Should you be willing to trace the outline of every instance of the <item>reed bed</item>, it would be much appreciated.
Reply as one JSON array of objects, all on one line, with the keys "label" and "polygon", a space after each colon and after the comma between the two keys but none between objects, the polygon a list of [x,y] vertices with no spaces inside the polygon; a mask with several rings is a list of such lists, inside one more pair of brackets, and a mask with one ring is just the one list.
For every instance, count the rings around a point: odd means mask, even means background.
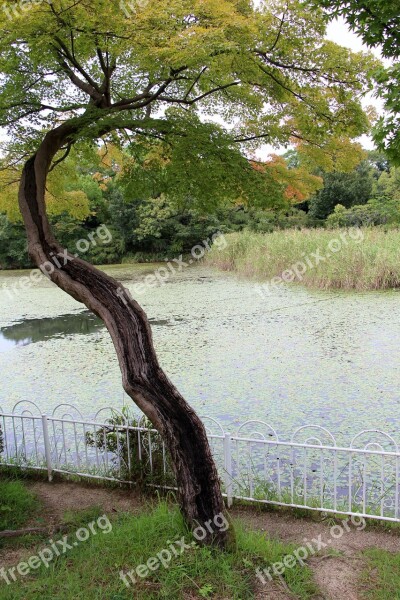
[{"label": "reed bed", "polygon": [[386,230],[379,228],[349,229],[319,229],[285,230],[262,234],[247,231],[225,235],[227,244],[224,249],[214,246],[206,258],[206,262],[223,270],[235,272],[241,276],[265,282],[274,280],[274,285],[278,284],[279,279],[286,282],[300,283],[311,288],[327,290],[331,289],[354,290],[362,291],[391,289],[400,287],[400,229]]}]

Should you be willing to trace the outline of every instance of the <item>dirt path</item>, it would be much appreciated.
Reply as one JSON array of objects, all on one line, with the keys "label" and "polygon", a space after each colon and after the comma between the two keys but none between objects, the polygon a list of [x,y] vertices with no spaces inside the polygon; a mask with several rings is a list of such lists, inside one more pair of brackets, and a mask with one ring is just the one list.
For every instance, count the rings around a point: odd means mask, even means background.
[{"label": "dirt path", "polygon": [[137,512],[142,509],[146,501],[135,489],[128,490],[124,489],[107,488],[83,485],[75,483],[58,483],[36,482],[28,486],[37,496],[42,502],[44,510],[41,515],[46,519],[46,524],[50,527],[59,523],[66,511],[73,510],[83,510],[95,506],[101,507],[105,513],[126,512]]},{"label": "dirt path", "polygon": [[[363,550],[376,547],[391,552],[400,552],[400,529],[391,531],[381,529],[366,522],[362,523],[356,518],[353,523],[350,519],[346,524],[331,519],[315,520],[311,518],[298,518],[287,512],[259,511],[247,508],[233,508],[232,513],[235,517],[242,519],[249,527],[267,532],[270,537],[305,548],[308,553],[307,563],[313,571],[315,581],[321,592],[320,598],[324,600],[362,600],[362,585],[360,581],[360,574],[366,567],[362,554]],[[260,595],[257,599],[274,597],[269,595],[270,582],[266,579],[266,584],[260,586]],[[276,596],[281,600],[293,600],[293,596],[286,592],[286,596]]]},{"label": "dirt path", "polygon": [[[315,581],[321,593],[312,600],[362,600],[359,576],[365,565],[362,554],[365,549],[376,547],[392,552],[400,552],[400,529],[389,531],[365,524],[365,528],[356,520],[353,524],[350,520],[346,525],[332,519],[319,520],[308,518],[296,518],[292,513],[260,510],[249,507],[234,507],[231,512],[234,517],[239,518],[250,528],[263,531],[272,538],[295,545],[296,549],[303,548],[308,553],[306,560],[313,572]],[[65,512],[99,506],[105,513],[128,512],[136,513],[150,506],[151,502],[148,497],[142,497],[137,490],[116,489],[91,486],[74,483],[55,483],[35,482],[28,485],[39,498],[43,506],[40,517],[40,522],[51,530],[60,523]],[[265,577],[265,583],[259,581],[255,600],[295,600],[282,578],[278,576],[271,581]],[[0,565],[15,564],[22,551],[0,551]]]}]

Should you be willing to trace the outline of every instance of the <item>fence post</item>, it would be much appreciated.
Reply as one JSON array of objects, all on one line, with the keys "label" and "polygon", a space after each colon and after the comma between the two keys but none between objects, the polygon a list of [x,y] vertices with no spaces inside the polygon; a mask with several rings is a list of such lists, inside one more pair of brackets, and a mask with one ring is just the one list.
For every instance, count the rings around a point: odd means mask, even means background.
[{"label": "fence post", "polygon": [[225,433],[224,440],[224,473],[225,485],[227,497],[227,505],[229,509],[232,506],[233,502],[232,467],[232,442],[230,433]]},{"label": "fence post", "polygon": [[42,421],[43,433],[45,452],[46,462],[48,474],[48,479],[50,483],[53,478],[52,471],[51,448],[50,444],[48,424],[48,420],[46,415],[42,415]]}]

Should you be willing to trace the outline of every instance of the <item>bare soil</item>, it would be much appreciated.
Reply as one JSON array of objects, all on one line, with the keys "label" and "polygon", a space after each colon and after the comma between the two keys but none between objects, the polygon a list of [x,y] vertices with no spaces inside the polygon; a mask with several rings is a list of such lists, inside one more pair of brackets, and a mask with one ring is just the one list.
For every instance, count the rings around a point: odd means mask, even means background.
[{"label": "bare soil", "polygon": [[[310,543],[314,549],[321,548],[307,559],[308,566],[312,569],[315,581],[321,593],[314,600],[362,600],[364,591],[360,576],[366,565],[363,559],[363,551],[370,548],[378,548],[391,552],[400,552],[400,529],[388,530],[367,520],[365,528],[355,519],[355,525],[349,520],[346,525],[332,518],[322,518],[318,515],[314,518],[298,518],[290,511],[276,511],[258,510],[248,507],[232,508],[232,515],[241,519],[253,529],[264,531],[272,538],[288,543],[292,543],[299,547]],[[273,598],[279,600],[293,600],[293,595],[286,591],[286,595],[270,593],[271,583],[267,580],[266,585],[261,584],[257,600]]]}]

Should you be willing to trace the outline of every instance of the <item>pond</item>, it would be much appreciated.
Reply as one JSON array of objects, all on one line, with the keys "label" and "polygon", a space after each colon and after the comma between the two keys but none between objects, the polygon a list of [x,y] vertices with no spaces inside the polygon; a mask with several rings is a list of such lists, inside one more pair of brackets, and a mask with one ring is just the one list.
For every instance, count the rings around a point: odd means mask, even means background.
[{"label": "pond", "polygon": [[[213,416],[232,431],[247,419],[261,419],[268,422],[285,438],[298,426],[311,423],[328,427],[342,442],[348,442],[353,434],[365,429],[383,429],[400,439],[397,433],[400,423],[400,296],[398,292],[342,293],[311,291],[298,286],[281,287],[266,297],[260,295],[254,282],[238,279],[233,275],[197,265],[178,272],[163,285],[143,291],[136,297],[145,309],[152,324],[156,348],[163,368],[199,414]],[[19,400],[30,400],[36,403],[43,413],[51,413],[55,406],[64,402],[75,404],[85,416],[92,416],[105,405],[121,408],[124,403],[132,403],[122,392],[120,375],[111,340],[101,322],[82,306],[45,279],[28,288],[19,284],[27,273],[2,271],[0,275],[0,407],[9,411]],[[109,266],[105,270],[133,290],[157,264]]]}]

